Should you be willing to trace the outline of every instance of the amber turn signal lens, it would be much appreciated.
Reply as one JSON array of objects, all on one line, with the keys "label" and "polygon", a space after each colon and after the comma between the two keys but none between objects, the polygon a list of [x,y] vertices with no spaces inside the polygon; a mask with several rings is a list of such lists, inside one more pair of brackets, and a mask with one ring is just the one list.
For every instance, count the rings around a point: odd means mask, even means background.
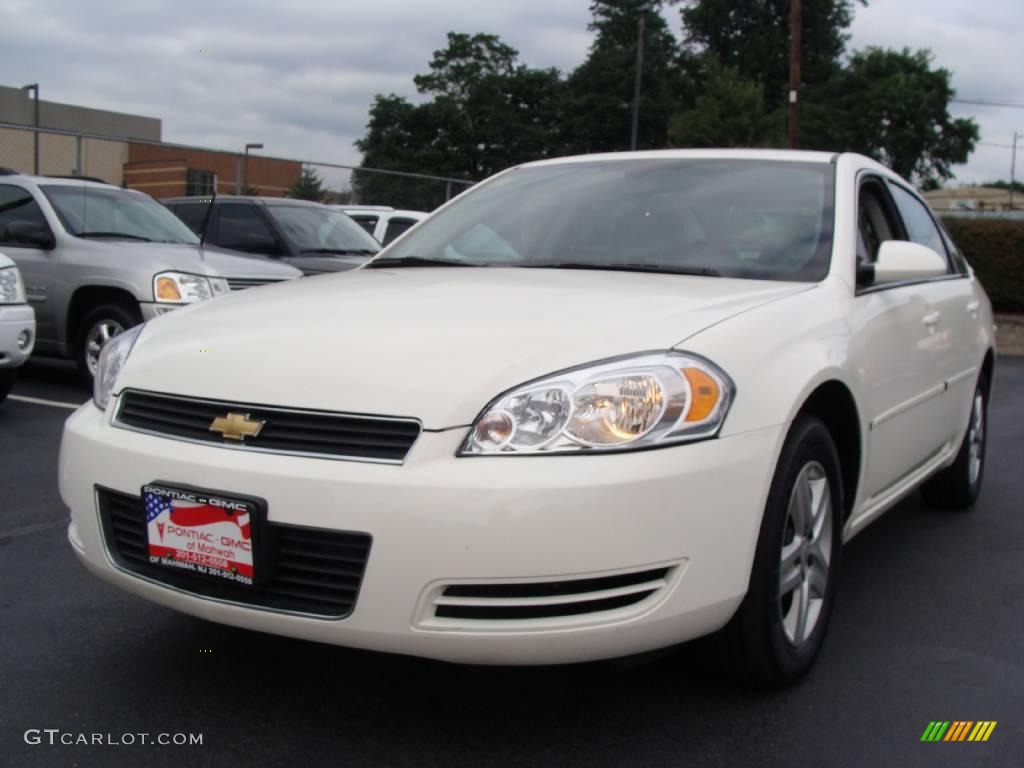
[{"label": "amber turn signal lens", "polygon": [[686,368],[681,370],[690,385],[691,391],[691,404],[685,420],[687,422],[700,422],[707,418],[712,412],[719,399],[720,391],[717,382],[708,374],[697,368]]},{"label": "amber turn signal lens", "polygon": [[166,277],[158,277],[156,285],[156,299],[166,301],[180,301],[181,297],[180,292],[176,283],[172,278]]}]

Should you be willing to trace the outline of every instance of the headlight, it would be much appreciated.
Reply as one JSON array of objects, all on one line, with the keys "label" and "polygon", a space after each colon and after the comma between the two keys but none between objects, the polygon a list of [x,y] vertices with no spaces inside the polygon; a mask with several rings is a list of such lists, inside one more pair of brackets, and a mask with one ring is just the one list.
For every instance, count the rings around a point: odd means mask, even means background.
[{"label": "headlight", "polygon": [[596,363],[549,376],[514,389],[496,398],[477,418],[470,433],[460,449],[459,455],[497,454],[502,455],[606,451],[660,446],[714,436],[722,425],[735,391],[731,379],[713,363],[692,354],[670,352],[645,354]]},{"label": "headlight", "polygon": [[0,304],[18,304],[26,302],[26,298],[24,286],[20,272],[17,267],[13,267],[0,268]]},{"label": "headlight", "polygon": [[210,278],[200,275],[172,272],[165,272],[155,275],[153,285],[154,300],[159,303],[166,303],[183,304],[208,299],[227,290],[226,281],[222,278]]},{"label": "headlight", "polygon": [[137,325],[114,337],[103,346],[99,359],[96,373],[93,384],[93,399],[96,405],[102,410],[106,409],[115,386],[117,377],[123,368],[134,345],[145,325]]}]

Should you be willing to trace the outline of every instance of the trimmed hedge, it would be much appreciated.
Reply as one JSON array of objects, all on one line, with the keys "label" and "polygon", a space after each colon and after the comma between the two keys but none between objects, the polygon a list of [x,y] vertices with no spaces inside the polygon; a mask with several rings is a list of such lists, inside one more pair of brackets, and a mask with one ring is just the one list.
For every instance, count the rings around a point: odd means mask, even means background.
[{"label": "trimmed hedge", "polygon": [[994,309],[1001,312],[1024,312],[1024,220],[949,218],[942,220],[956,243],[973,268],[992,301]]}]

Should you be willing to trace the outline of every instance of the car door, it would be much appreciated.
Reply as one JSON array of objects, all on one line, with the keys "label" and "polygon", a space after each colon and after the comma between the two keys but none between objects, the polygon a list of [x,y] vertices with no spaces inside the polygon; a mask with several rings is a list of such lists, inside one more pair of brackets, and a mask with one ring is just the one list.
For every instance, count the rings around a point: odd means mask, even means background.
[{"label": "car door", "polygon": [[980,304],[974,294],[971,276],[955,252],[950,252],[939,227],[927,205],[911,190],[890,180],[889,188],[904,225],[908,239],[928,247],[940,254],[947,262],[947,278],[932,279],[922,285],[932,309],[928,349],[929,364],[934,366],[934,377],[944,380],[945,390],[941,398],[942,441],[947,443],[955,440],[967,422],[979,369],[984,352],[978,341],[977,321]]},{"label": "car door", "polygon": [[56,343],[58,337],[53,295],[56,270],[56,250],[45,249],[36,244],[26,242],[10,231],[11,224],[28,223],[43,226],[53,237],[53,232],[43,212],[29,190],[16,185],[0,184],[0,249],[17,264],[25,282],[28,301],[36,309],[37,345],[43,352],[48,344]]},{"label": "car door", "polygon": [[[940,449],[942,430],[937,424],[941,411],[939,400],[945,388],[933,340],[934,328],[927,324],[933,311],[926,286],[917,283],[859,285],[850,318],[853,334],[851,358],[861,380],[865,416],[869,424],[867,465],[865,472],[865,486],[869,497],[880,495],[923,464]],[[876,259],[881,244],[887,240],[906,238],[903,225],[884,181],[876,176],[862,176],[859,183],[857,220],[859,241],[857,260],[870,263]]]}]

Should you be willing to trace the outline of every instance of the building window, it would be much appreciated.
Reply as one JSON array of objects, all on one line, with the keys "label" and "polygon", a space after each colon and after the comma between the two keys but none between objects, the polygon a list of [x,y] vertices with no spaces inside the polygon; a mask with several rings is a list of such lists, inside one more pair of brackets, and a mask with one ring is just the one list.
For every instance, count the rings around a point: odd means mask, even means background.
[{"label": "building window", "polygon": [[215,176],[214,172],[201,170],[188,169],[186,176],[186,190],[185,194],[188,196],[208,196],[213,194],[215,182]]}]

